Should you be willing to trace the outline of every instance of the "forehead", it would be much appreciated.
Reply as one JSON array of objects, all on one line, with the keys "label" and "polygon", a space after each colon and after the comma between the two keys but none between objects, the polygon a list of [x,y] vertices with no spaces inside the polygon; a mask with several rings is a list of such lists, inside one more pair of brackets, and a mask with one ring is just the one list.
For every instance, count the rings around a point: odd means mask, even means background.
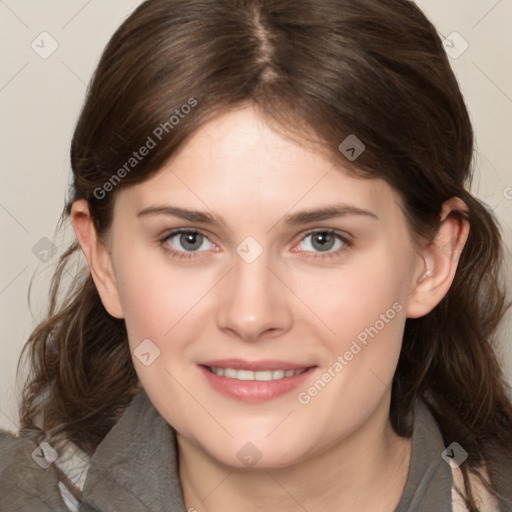
[{"label": "forehead", "polygon": [[380,212],[384,214],[396,214],[399,207],[399,196],[384,180],[356,177],[340,164],[335,164],[323,151],[309,143],[290,138],[275,130],[257,109],[249,106],[221,114],[201,126],[188,141],[162,168],[159,172],[144,182],[120,191],[116,203],[116,208],[139,210],[152,205],[171,203],[178,206],[227,212],[238,217],[241,212],[252,211],[257,216],[263,214],[280,216],[297,208],[304,209],[318,207],[327,204],[343,203]]}]

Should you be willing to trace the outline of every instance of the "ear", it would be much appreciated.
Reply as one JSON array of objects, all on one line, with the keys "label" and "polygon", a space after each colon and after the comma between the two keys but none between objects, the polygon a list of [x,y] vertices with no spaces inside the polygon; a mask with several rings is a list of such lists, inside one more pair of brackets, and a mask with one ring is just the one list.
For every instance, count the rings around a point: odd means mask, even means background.
[{"label": "ear", "polygon": [[118,289],[112,265],[111,256],[103,241],[98,237],[96,229],[89,212],[89,206],[86,200],[79,200],[72,203],[71,216],[73,228],[89,266],[92,277],[104,306],[110,315],[117,318],[122,318],[124,317],[119,299]]},{"label": "ear", "polygon": [[422,263],[418,269],[413,290],[409,295],[406,311],[409,318],[417,318],[425,315],[435,308],[447,293],[454,279],[460,256],[468,237],[470,226],[467,220],[450,215],[453,210],[467,211],[467,206],[460,198],[454,197],[444,203],[440,219],[440,226],[434,241],[425,245],[421,251]]}]

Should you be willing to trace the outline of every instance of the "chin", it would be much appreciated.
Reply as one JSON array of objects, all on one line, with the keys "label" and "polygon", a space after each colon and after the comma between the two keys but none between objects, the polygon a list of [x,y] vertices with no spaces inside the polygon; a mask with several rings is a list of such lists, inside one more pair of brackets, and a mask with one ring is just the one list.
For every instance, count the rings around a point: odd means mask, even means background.
[{"label": "chin", "polygon": [[277,442],[262,441],[260,442],[249,436],[245,440],[235,439],[230,439],[228,443],[211,446],[200,443],[199,447],[219,463],[230,468],[236,469],[259,470],[267,470],[290,467],[297,463],[305,456],[303,439],[297,446],[295,443],[285,447],[279,439]]}]

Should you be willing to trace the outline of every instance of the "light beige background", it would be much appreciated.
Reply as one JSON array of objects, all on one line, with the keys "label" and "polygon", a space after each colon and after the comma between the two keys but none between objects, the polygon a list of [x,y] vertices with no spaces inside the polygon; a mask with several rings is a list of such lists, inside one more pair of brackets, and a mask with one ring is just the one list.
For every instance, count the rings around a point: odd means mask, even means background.
[{"label": "light beige background", "polygon": [[[1,144],[0,227],[1,232],[0,281],[1,343],[0,374],[0,427],[17,430],[17,393],[15,375],[18,358],[23,345],[47,304],[47,288],[54,265],[65,244],[62,238],[54,238],[55,227],[62,209],[70,174],[68,153],[71,135],[85,95],[86,87],[104,46],[115,29],[141,0],[46,0],[0,0],[0,43],[2,50],[2,65],[0,70]],[[422,0],[417,2],[441,33],[460,47],[460,39],[448,36],[456,30],[469,46],[461,56],[451,60],[467,101],[477,135],[474,192],[494,210],[501,222],[508,247],[512,247],[512,168],[509,155],[512,144],[512,73],[510,57],[512,53],[512,33],[509,28],[512,17],[512,0]],[[501,356],[508,378],[512,383],[511,313],[499,332],[502,343]],[[55,241],[58,252],[44,264],[31,250],[44,236]],[[49,36],[39,36],[47,31],[58,44],[56,51],[45,60],[31,48],[32,41],[43,52],[51,49]],[[27,301],[29,281],[36,271],[31,316]]]}]

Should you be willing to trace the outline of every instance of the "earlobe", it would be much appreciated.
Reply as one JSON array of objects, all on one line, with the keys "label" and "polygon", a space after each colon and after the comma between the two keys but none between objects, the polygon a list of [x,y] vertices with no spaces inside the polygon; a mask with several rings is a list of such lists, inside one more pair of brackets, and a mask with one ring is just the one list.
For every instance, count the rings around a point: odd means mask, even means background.
[{"label": "earlobe", "polygon": [[423,247],[421,255],[422,263],[415,278],[412,291],[409,295],[407,306],[407,318],[417,318],[426,315],[437,306],[448,292],[455,276],[460,256],[468,238],[470,226],[468,221],[457,216],[449,215],[454,211],[466,211],[467,207],[461,199],[454,197],[444,203],[440,221],[440,226],[435,239]]},{"label": "earlobe", "polygon": [[119,298],[117,285],[112,265],[111,256],[107,248],[102,240],[97,235],[96,229],[90,215],[88,204],[86,200],[78,200],[73,203],[71,210],[71,218],[74,231],[88,264],[93,279],[103,304],[108,313],[114,317],[119,319],[124,318]]}]

